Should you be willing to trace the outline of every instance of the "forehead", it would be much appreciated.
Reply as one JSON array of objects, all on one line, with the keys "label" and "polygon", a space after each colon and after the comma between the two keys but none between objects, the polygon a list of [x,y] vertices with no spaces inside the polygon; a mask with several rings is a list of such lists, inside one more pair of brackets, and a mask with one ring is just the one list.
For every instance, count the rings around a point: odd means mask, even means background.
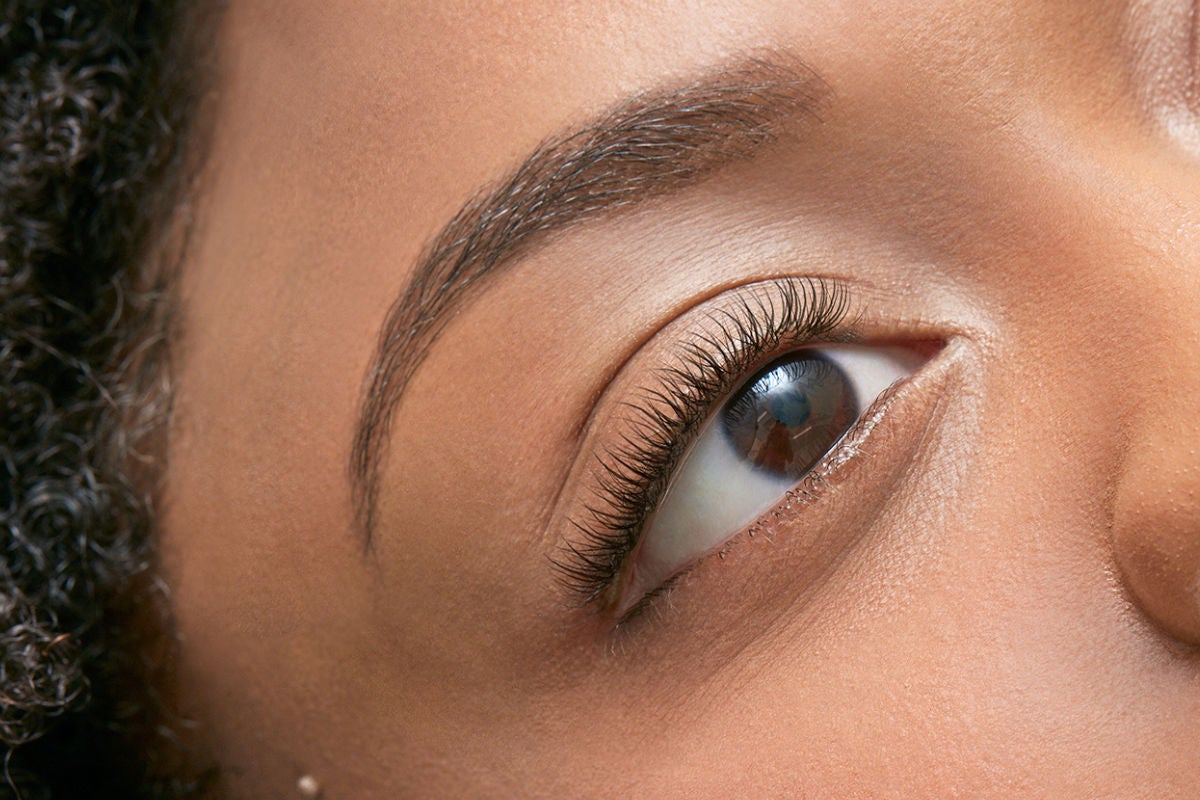
[{"label": "forehead", "polygon": [[[675,81],[735,59],[783,48],[810,64],[831,84],[843,107],[891,109],[885,123],[895,151],[921,146],[898,125],[1004,125],[1032,95],[1051,96],[1063,114],[1090,114],[1121,90],[1122,3],[1012,2],[969,5],[947,2],[860,4],[822,0],[804,3],[391,3],[233,3],[224,28],[221,83],[204,218],[216,241],[202,240],[190,273],[207,282],[203,294],[247,308],[245,337],[277,336],[295,326],[298,319],[344,346],[346,368],[366,369],[369,346],[392,298],[404,284],[423,246],[468,198],[509,169],[542,140],[636,92]],[[358,308],[353,321],[330,318],[334,308]]]}]

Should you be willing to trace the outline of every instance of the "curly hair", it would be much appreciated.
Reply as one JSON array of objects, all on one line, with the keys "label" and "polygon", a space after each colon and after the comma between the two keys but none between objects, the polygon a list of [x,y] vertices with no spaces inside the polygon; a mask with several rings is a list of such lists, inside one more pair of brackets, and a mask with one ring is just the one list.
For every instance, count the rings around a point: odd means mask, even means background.
[{"label": "curly hair", "polygon": [[[203,42],[197,4],[178,0],[64,2],[15,0],[0,8],[0,449],[0,531],[5,548],[0,570],[0,739],[5,749],[0,797],[180,797],[198,791],[196,780],[159,779],[186,759],[182,745],[171,747],[162,698],[148,689],[170,652],[169,637],[144,632],[166,629],[166,597],[155,584],[151,504],[162,465],[160,437],[169,411],[170,278],[181,251],[179,209],[196,164]],[[141,752],[171,753],[151,763]]]}]

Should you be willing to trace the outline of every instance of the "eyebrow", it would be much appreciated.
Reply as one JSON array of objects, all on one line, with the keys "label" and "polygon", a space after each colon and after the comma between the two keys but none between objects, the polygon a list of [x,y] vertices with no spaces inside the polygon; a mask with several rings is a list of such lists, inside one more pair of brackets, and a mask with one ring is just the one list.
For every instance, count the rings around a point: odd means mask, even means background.
[{"label": "eyebrow", "polygon": [[555,232],[680,191],[721,168],[752,157],[777,140],[797,120],[817,121],[830,91],[816,72],[791,55],[777,54],[769,59],[750,59],[722,66],[687,84],[631,96],[580,127],[544,140],[518,167],[471,198],[423,249],[413,275],[387,313],[366,378],[351,454],[350,473],[356,518],[370,547],[376,520],[382,468],[388,454],[389,435],[395,411],[408,384],[452,315],[478,285]]}]

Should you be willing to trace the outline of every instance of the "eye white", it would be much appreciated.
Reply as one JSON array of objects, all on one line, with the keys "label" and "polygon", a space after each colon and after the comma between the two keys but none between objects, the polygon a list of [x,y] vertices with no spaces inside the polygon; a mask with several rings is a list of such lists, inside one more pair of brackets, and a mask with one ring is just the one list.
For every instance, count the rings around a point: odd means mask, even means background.
[{"label": "eye white", "polygon": [[[717,548],[776,504],[799,479],[773,473],[753,464],[736,449],[720,421],[725,405],[703,425],[698,437],[677,468],[655,512],[646,525],[636,551],[625,595],[630,606],[685,566]],[[917,353],[905,348],[838,345],[799,351],[774,363],[778,364],[810,354],[820,356],[841,372],[852,393],[854,410],[844,429],[832,432],[832,444],[821,453],[831,450],[863,411],[894,382],[913,374],[923,361]],[[756,381],[771,389],[783,381],[769,367],[738,390],[740,394]]]}]

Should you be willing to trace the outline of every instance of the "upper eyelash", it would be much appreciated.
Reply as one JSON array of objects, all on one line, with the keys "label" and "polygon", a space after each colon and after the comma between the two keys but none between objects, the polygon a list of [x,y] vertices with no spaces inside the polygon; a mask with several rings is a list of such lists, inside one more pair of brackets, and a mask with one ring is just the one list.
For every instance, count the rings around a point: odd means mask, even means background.
[{"label": "upper eyelash", "polygon": [[569,520],[580,541],[567,543],[553,561],[563,586],[582,605],[609,606],[625,559],[635,548],[645,524],[665,491],[672,473],[715,406],[757,367],[784,349],[827,340],[844,324],[850,303],[843,285],[817,278],[775,279],[743,291],[731,308],[713,310],[675,350],[679,365],[656,369],[654,386],[643,389],[638,401],[623,404],[629,413],[623,420],[630,432],[623,433],[618,443],[595,455],[593,478],[595,482],[592,501],[585,504],[583,517]]}]

